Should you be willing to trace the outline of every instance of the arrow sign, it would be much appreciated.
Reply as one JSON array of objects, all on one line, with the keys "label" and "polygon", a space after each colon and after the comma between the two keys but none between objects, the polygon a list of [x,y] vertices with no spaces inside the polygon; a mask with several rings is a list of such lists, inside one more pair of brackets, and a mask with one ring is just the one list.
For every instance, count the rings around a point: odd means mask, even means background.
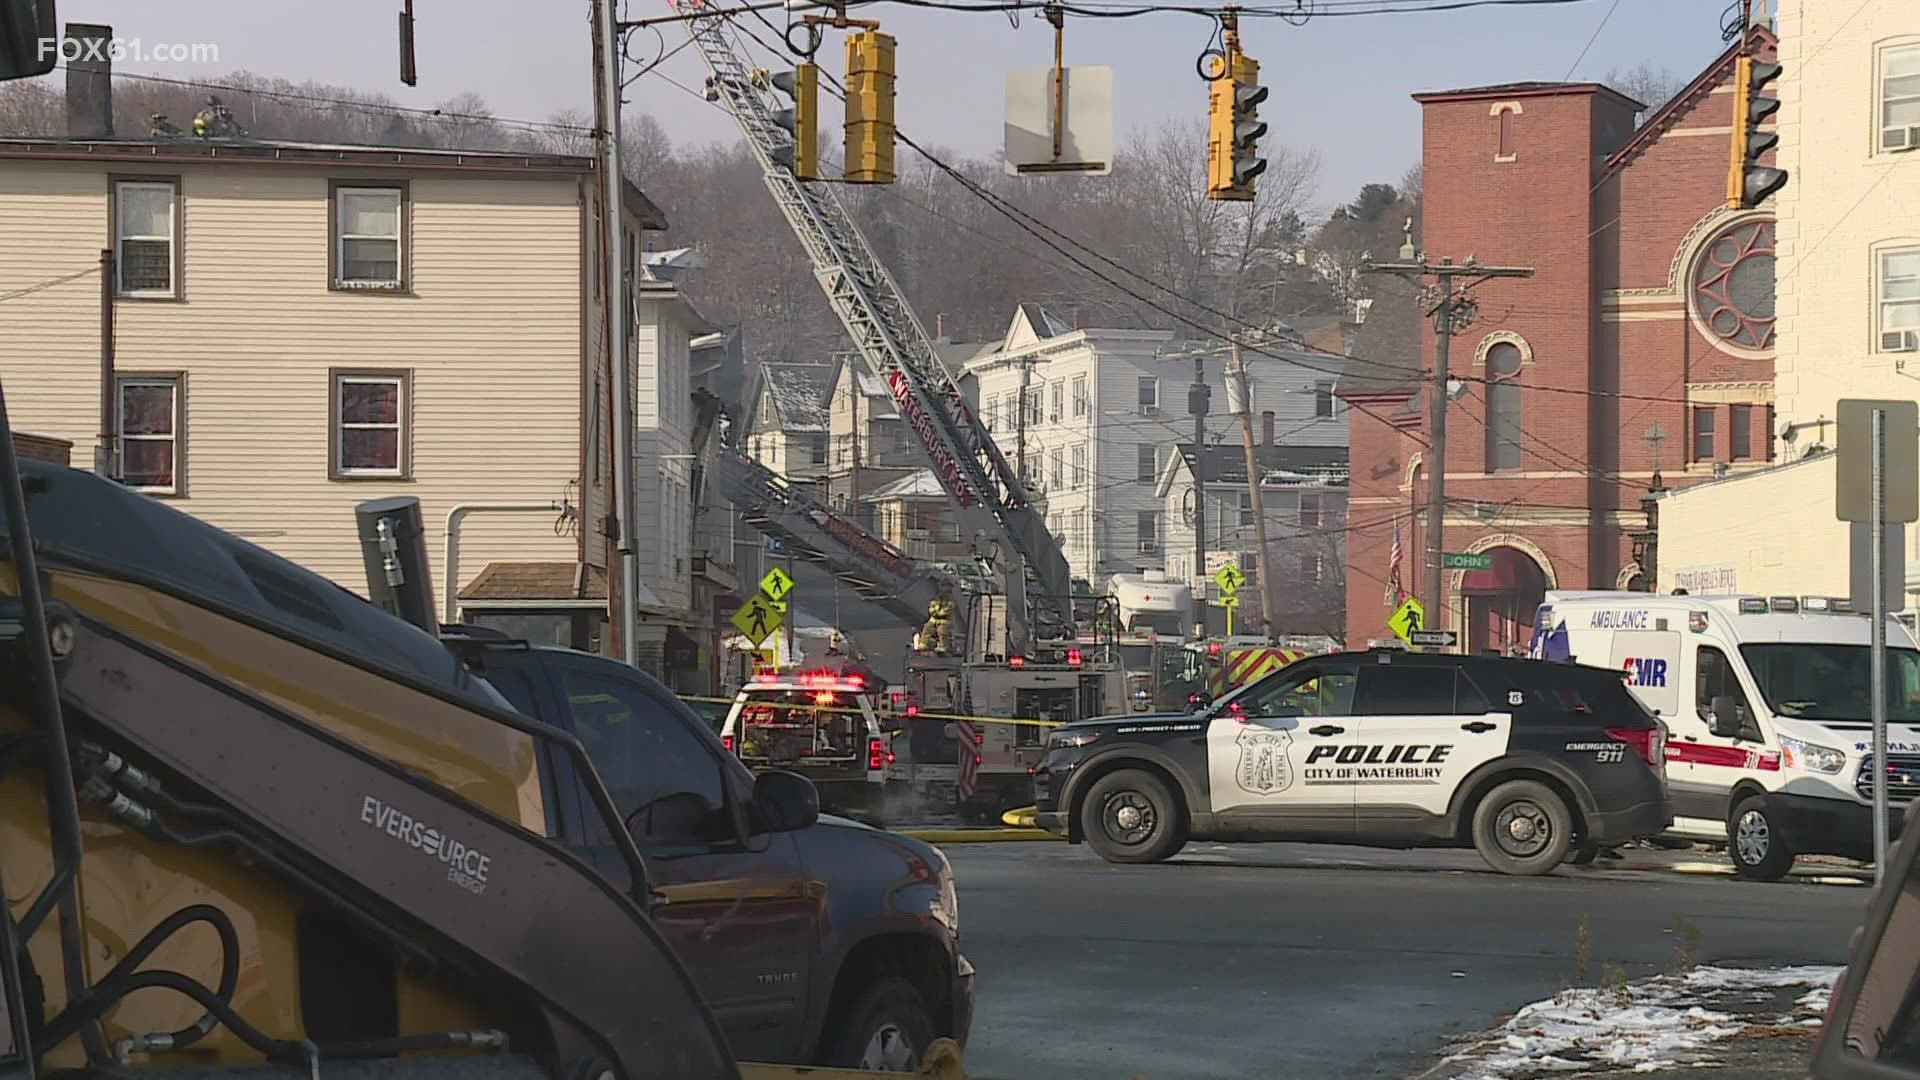
[{"label": "arrow sign", "polygon": [[1418,647],[1427,647],[1450,648],[1457,644],[1458,636],[1454,630],[1413,630],[1408,633],[1409,644]]}]

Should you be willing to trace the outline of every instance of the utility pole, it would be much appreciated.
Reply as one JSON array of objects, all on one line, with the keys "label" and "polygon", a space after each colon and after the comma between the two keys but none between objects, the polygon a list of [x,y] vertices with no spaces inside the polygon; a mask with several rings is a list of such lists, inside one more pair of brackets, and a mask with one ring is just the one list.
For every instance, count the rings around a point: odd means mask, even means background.
[{"label": "utility pole", "polygon": [[1205,528],[1206,522],[1205,502],[1206,498],[1205,467],[1207,456],[1206,416],[1209,410],[1210,389],[1204,379],[1204,351],[1194,355],[1194,379],[1189,391],[1189,412],[1193,415],[1194,429],[1193,489],[1194,497],[1193,525],[1194,529],[1193,617],[1196,638],[1205,638],[1208,619]]},{"label": "utility pole", "polygon": [[619,627],[623,662],[638,667],[638,574],[635,496],[633,480],[632,393],[627,358],[626,309],[629,285],[623,278],[622,177],[619,153],[620,33],[617,22],[616,0],[593,0],[592,33],[595,56],[595,132],[599,143],[602,190],[602,250],[605,276],[604,305],[613,405],[616,542],[620,565]]},{"label": "utility pole", "polygon": [[860,383],[856,357],[848,357],[847,364],[851,394],[851,452],[849,486],[849,506],[852,520],[864,524],[860,504],[861,432],[860,406],[863,393]]},{"label": "utility pole", "polygon": [[1032,371],[1032,359],[1020,360],[1021,375],[1018,387],[1016,427],[1016,473],[1023,487],[1028,486],[1026,434],[1029,396]]},{"label": "utility pole", "polygon": [[1229,337],[1232,363],[1227,379],[1229,412],[1238,416],[1243,436],[1250,502],[1255,533],[1256,565],[1261,603],[1260,622],[1262,634],[1271,642],[1276,638],[1274,615],[1278,608],[1278,584],[1275,578],[1266,530],[1257,443],[1252,422],[1250,382],[1242,347],[1242,335],[1236,334]]},{"label": "utility pole", "polygon": [[95,472],[105,478],[118,481],[122,478],[119,416],[120,407],[115,356],[115,317],[116,261],[113,248],[101,249],[99,260],[99,271],[101,280],[100,303],[100,360],[99,433],[95,456]]},{"label": "utility pole", "polygon": [[1445,257],[1435,264],[1413,247],[1410,218],[1398,263],[1367,263],[1363,272],[1393,274],[1420,286],[1422,305],[1432,319],[1436,338],[1435,366],[1431,385],[1430,440],[1424,470],[1429,480],[1426,534],[1426,591],[1427,628],[1443,627],[1443,574],[1446,456],[1446,410],[1450,394],[1448,365],[1451,336],[1470,325],[1479,305],[1466,291],[1481,281],[1496,278],[1529,278],[1534,273],[1530,267],[1481,266],[1471,254],[1460,265]]}]

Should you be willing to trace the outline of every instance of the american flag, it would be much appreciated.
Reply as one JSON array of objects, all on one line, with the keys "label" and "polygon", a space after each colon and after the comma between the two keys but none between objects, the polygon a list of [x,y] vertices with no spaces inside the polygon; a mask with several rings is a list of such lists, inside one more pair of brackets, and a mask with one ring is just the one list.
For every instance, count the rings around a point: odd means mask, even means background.
[{"label": "american flag", "polygon": [[978,772],[981,758],[977,727],[970,720],[961,720],[956,722],[959,743],[958,750],[959,759],[958,766],[957,793],[960,800],[964,802],[973,796],[977,788]]},{"label": "american flag", "polygon": [[1393,606],[1398,607],[1405,597],[1406,593],[1402,583],[1402,571],[1403,553],[1399,518],[1394,519],[1394,532],[1388,566],[1388,579],[1393,595]]}]

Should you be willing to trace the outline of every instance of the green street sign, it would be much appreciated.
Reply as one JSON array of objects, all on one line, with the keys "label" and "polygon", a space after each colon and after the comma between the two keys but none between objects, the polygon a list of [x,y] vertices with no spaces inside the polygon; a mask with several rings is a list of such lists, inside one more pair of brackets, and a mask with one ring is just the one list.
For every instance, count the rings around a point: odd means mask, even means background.
[{"label": "green street sign", "polygon": [[1492,559],[1490,553],[1461,553],[1447,552],[1442,554],[1442,568],[1452,570],[1492,570]]}]

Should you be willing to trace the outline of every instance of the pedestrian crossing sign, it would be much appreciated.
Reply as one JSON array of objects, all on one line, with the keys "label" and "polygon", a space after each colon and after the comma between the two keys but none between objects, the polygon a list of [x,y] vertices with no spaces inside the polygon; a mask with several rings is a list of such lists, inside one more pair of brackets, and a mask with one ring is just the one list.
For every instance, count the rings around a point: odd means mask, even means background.
[{"label": "pedestrian crossing sign", "polygon": [[1409,640],[1410,633],[1424,629],[1424,607],[1415,599],[1408,596],[1387,621],[1388,628],[1404,642]]},{"label": "pedestrian crossing sign", "polygon": [[1222,566],[1214,576],[1214,580],[1220,591],[1225,596],[1233,596],[1245,582],[1245,575],[1236,565],[1229,563]]},{"label": "pedestrian crossing sign", "polygon": [[735,612],[732,618],[733,623],[752,645],[758,648],[778,629],[783,620],[782,614],[765,596],[757,594],[752,597]]},{"label": "pedestrian crossing sign", "polygon": [[759,584],[760,591],[768,598],[776,602],[783,602],[794,585],[793,579],[781,568],[777,566],[768,571]]}]

